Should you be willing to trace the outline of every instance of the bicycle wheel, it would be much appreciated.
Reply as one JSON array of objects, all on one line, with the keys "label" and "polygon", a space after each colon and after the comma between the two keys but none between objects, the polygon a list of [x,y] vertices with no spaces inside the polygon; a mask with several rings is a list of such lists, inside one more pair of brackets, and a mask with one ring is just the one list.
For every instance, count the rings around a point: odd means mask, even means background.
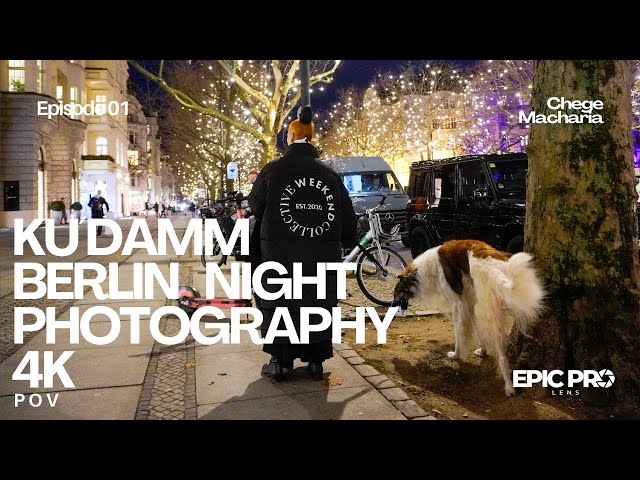
[{"label": "bicycle wheel", "polygon": [[213,246],[212,255],[207,255],[205,252],[205,247],[203,246],[201,257],[201,261],[202,265],[206,268],[206,264],[210,262],[215,262],[220,266],[224,261],[224,256],[222,255],[220,247],[217,241],[218,240],[214,240]]},{"label": "bicycle wheel", "polygon": [[357,260],[356,277],[359,287],[367,298],[376,303],[383,306],[391,306],[394,298],[394,291],[397,280],[397,276],[402,272],[407,265],[404,259],[396,252],[388,247],[381,247],[381,252],[375,247],[371,247],[365,250],[375,259],[375,262],[366,256],[364,252],[360,254]]}]

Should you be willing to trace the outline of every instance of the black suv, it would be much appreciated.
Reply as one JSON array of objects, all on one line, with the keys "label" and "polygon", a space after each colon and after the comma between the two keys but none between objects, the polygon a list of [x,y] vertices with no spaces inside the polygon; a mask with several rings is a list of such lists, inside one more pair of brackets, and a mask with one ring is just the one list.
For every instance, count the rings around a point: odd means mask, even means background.
[{"label": "black suv", "polygon": [[479,239],[500,250],[516,253],[523,250],[524,235],[527,159],[526,153],[517,154],[461,156],[439,161],[419,161],[411,165],[408,193],[410,200],[407,207],[408,233],[407,237],[413,257],[450,239]]}]

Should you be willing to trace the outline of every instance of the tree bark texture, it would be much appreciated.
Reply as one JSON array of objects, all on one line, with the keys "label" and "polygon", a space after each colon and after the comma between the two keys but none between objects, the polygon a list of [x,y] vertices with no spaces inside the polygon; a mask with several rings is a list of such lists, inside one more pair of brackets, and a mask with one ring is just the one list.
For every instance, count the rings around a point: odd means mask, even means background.
[{"label": "tree bark texture", "polygon": [[613,387],[582,390],[584,398],[599,403],[613,398],[636,403],[640,398],[640,276],[638,260],[635,182],[631,138],[631,74],[629,61],[535,61],[532,97],[532,110],[546,115],[555,112],[547,107],[549,97],[563,97],[569,100],[602,100],[605,106],[601,112],[604,124],[531,124],[528,151],[527,207],[525,231],[525,250],[533,254],[536,266],[547,286],[546,312],[527,338],[513,333],[508,351],[515,359],[514,368],[555,369],[609,369],[617,376]]}]

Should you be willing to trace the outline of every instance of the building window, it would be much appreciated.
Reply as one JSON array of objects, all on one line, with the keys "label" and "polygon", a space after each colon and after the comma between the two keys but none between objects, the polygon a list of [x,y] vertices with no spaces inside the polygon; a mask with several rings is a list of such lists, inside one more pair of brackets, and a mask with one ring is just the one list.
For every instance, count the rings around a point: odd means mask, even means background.
[{"label": "building window", "polygon": [[131,176],[131,186],[134,187],[136,186],[136,178],[135,176]]},{"label": "building window", "polygon": [[19,205],[19,181],[4,181],[4,211],[16,211],[20,210]]},{"label": "building window", "polygon": [[36,76],[36,85],[37,93],[42,94],[44,91],[44,76],[45,72],[44,71],[43,60],[36,60],[37,75]]},{"label": "building window", "polygon": [[453,117],[446,117],[444,118],[435,118],[432,123],[433,130],[448,129],[453,129],[457,128],[457,120]]},{"label": "building window", "polygon": [[64,88],[62,85],[57,85],[56,88],[56,98],[58,101],[62,101],[63,100]]},{"label": "building window", "polygon": [[[78,103],[79,99],[78,94],[78,89],[79,88],[71,86],[73,87],[70,87],[70,99],[69,103],[74,104]],[[77,119],[79,115],[72,114],[71,116],[73,119]]]},{"label": "building window", "polygon": [[130,167],[137,166],[139,163],[139,152],[134,150],[128,150],[128,162]]},{"label": "building window", "polygon": [[25,92],[25,60],[9,60],[9,91],[16,92]]},{"label": "building window", "polygon": [[151,143],[148,139],[147,142],[147,152],[151,152]]},{"label": "building window", "polygon": [[130,145],[135,145],[137,142],[137,136],[135,131],[129,131],[129,141]]},{"label": "building window", "polygon": [[449,97],[444,99],[443,106],[446,109],[450,109],[455,108],[455,100]]},{"label": "building window", "polygon": [[107,147],[108,143],[106,138],[104,137],[98,137],[96,141],[96,155],[107,155]]},{"label": "building window", "polygon": [[95,97],[96,109],[96,114],[101,115],[106,114],[107,112],[107,96],[105,95],[96,95]]},{"label": "building window", "polygon": [[148,125],[146,126],[147,134],[148,135],[150,135],[151,131],[151,129],[150,125]]}]

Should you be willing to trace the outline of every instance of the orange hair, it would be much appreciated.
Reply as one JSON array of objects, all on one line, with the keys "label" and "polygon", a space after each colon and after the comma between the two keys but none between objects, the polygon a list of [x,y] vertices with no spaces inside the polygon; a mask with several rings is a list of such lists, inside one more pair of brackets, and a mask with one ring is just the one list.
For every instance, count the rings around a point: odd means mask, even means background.
[{"label": "orange hair", "polygon": [[301,140],[305,138],[309,141],[311,141],[313,137],[314,131],[314,127],[313,123],[303,124],[300,120],[296,119],[289,124],[289,132],[292,132],[294,137],[293,140]]}]

